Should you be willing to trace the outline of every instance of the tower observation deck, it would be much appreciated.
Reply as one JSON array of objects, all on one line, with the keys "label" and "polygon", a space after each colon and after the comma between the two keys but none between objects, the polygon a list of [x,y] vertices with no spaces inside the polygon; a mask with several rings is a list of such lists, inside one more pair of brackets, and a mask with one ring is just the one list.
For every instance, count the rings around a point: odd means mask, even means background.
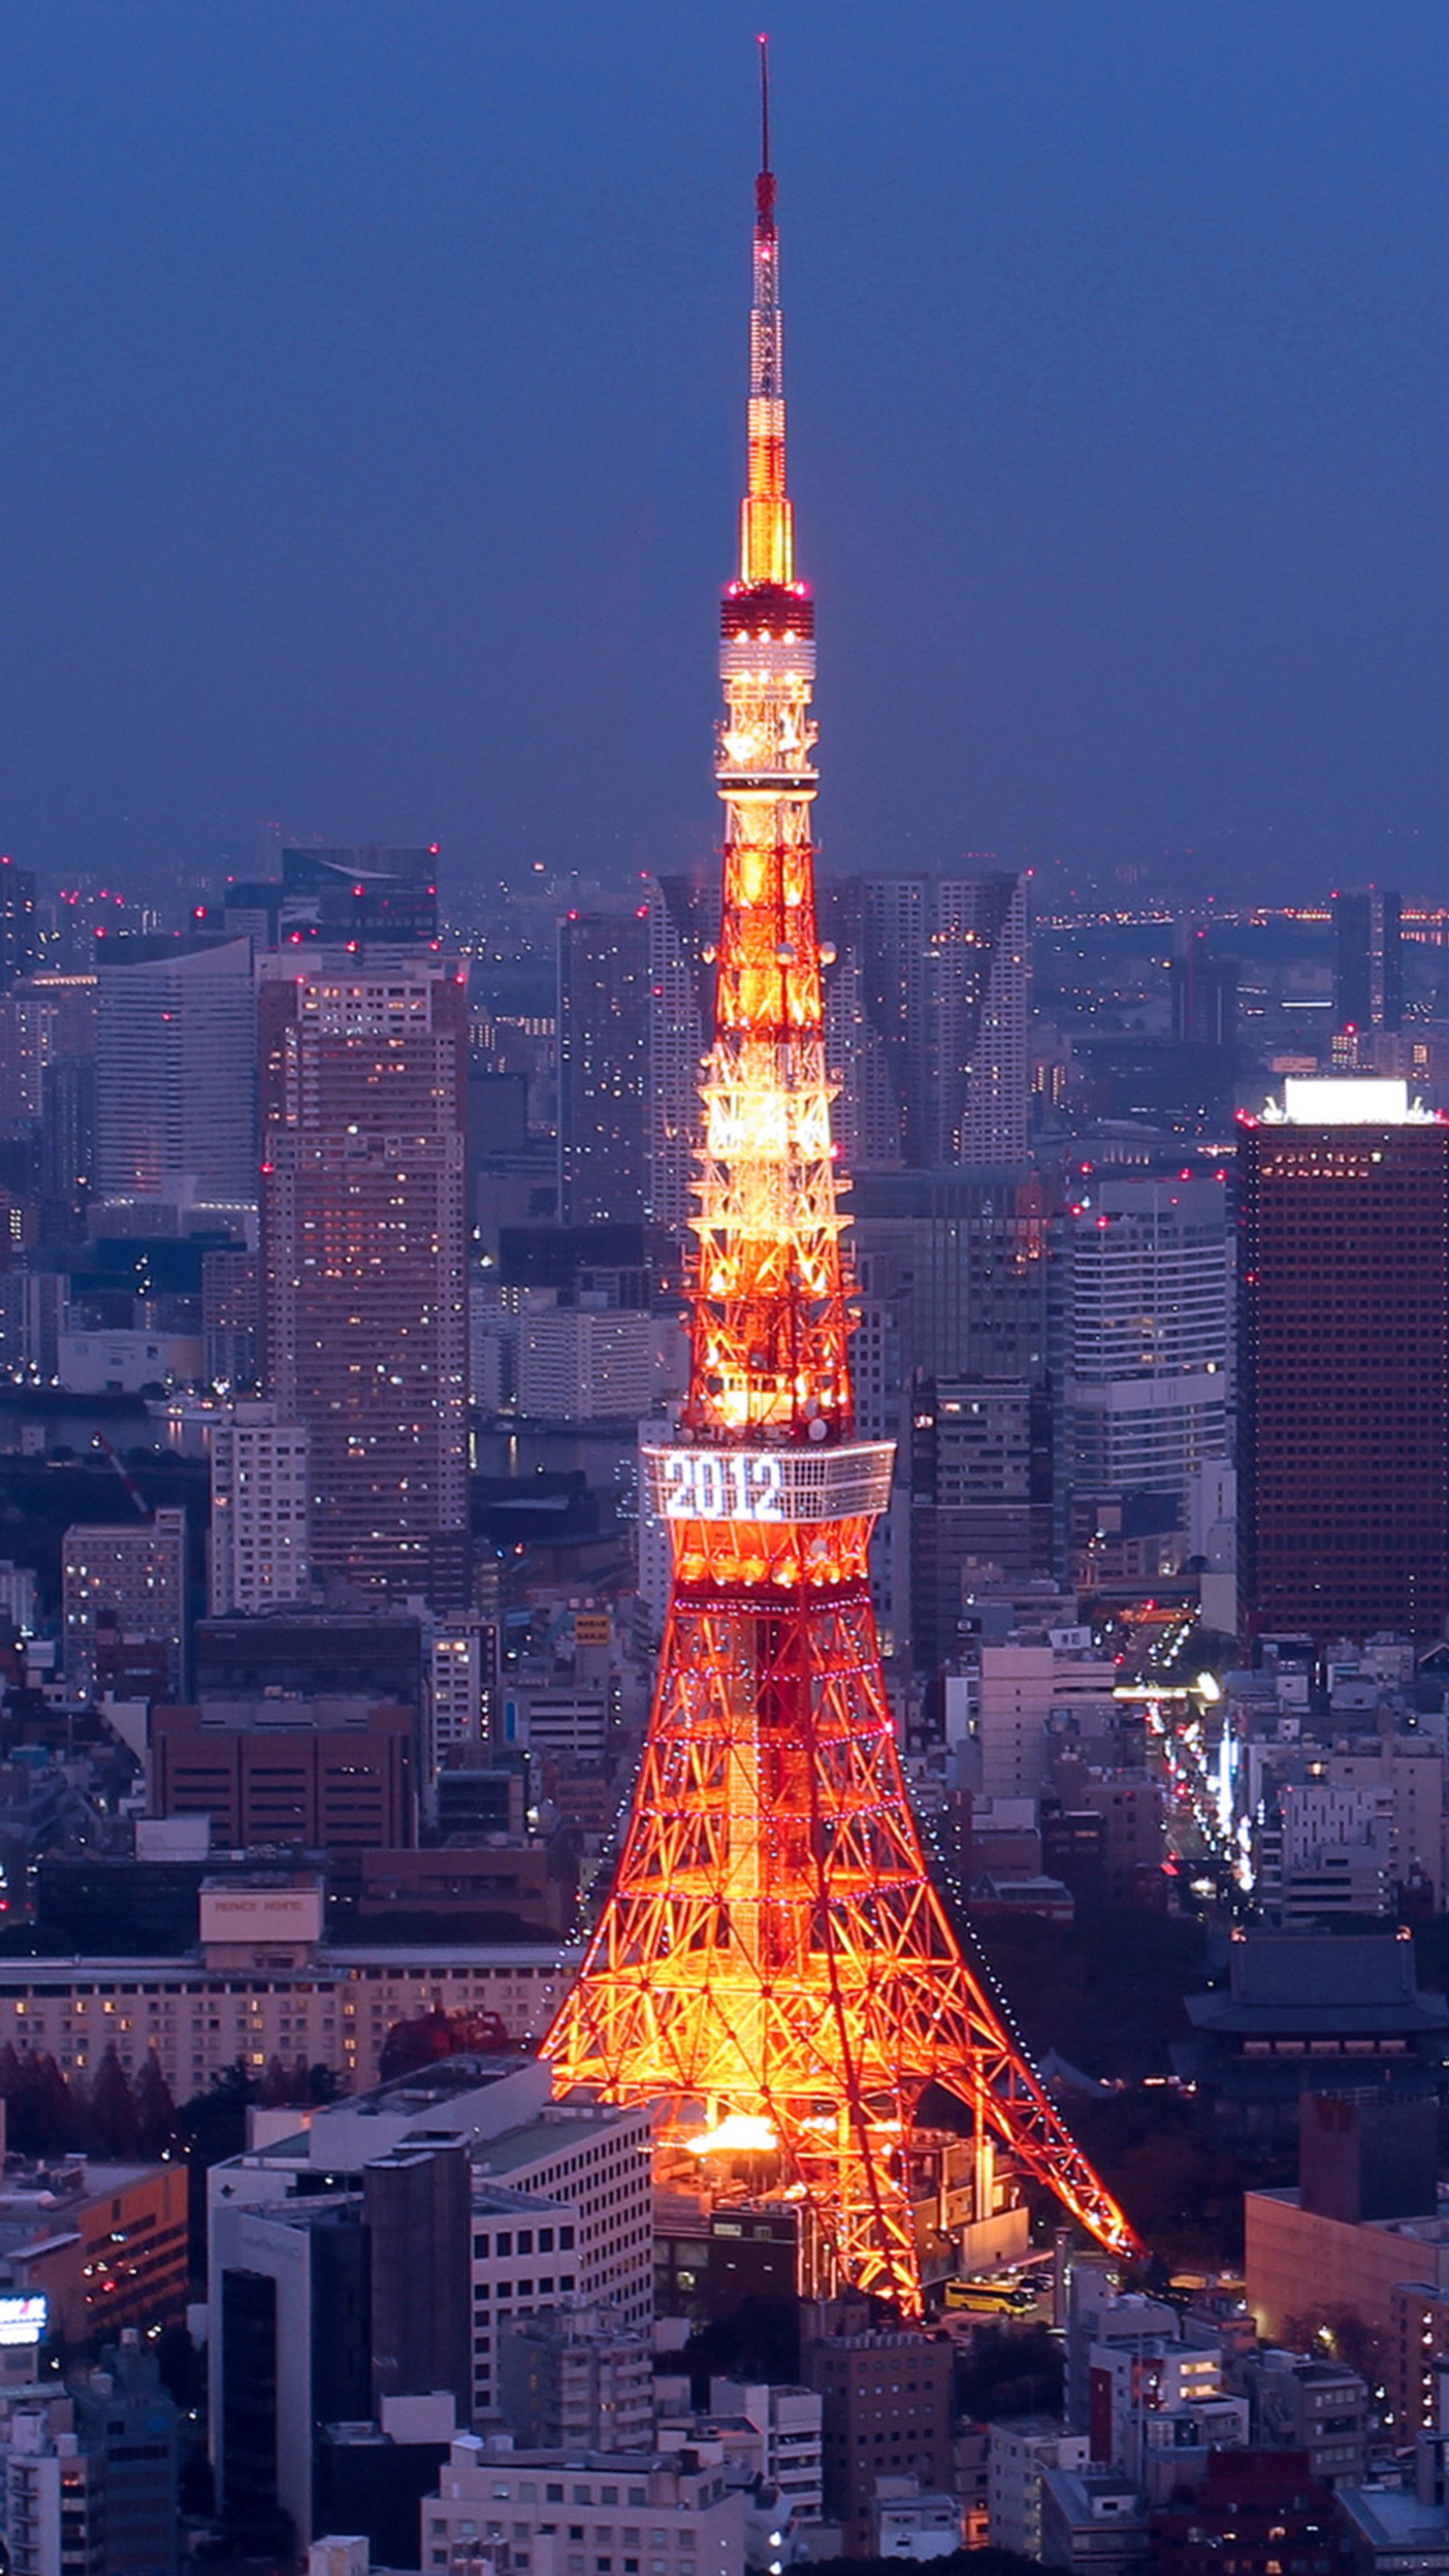
[{"label": "tower observation deck", "polygon": [[841,1196],[832,1143],[814,883],[814,601],[797,575],[786,475],[779,253],[762,39],[763,166],[756,183],[746,490],[737,576],[723,594],[717,782],[725,824],[713,1044],[704,1062],[689,1395],[677,1440],[645,1452],[652,1501],[672,1540],[671,1599],[645,1753],[611,1889],[580,1973],[544,2045],[560,2081],[596,2084],[612,2099],[660,2101],[665,2140],[703,2156],[773,2158],[779,2188],[807,2204],[827,2276],[920,2307],[913,2137],[926,2088],[939,2085],[967,2112],[977,2145],[978,2216],[995,2150],[1055,2196],[1106,2247],[1131,2250],[1129,2225],[1086,2162],[967,1954],[924,1858],[889,1717],[869,1586],[869,1536],[890,1495],[892,1447],[855,1436]]}]

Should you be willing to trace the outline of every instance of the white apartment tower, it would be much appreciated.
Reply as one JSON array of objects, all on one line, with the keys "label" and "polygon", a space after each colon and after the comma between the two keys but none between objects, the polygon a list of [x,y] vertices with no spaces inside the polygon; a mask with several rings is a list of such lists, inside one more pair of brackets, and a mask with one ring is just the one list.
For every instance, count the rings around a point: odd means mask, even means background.
[{"label": "white apartment tower", "polygon": [[211,1505],[208,1570],[208,1607],[211,1617],[256,1612],[273,1605],[306,1600],[311,1588],[310,1440],[305,1426],[282,1421],[275,1403],[238,1400],[216,1419],[210,1433]]}]

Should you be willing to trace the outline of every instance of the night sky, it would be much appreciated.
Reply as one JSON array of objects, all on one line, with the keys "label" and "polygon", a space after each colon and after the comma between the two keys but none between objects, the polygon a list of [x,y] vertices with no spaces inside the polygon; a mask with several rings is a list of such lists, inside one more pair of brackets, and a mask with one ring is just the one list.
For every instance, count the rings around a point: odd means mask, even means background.
[{"label": "night sky", "polygon": [[85,868],[152,890],[254,858],[269,825],[291,838],[441,840],[453,886],[545,864],[613,879],[708,853],[717,588],[730,571],[741,466],[757,25],[772,28],[793,473],[802,567],[819,597],[826,864],[915,868],[990,850],[1069,883],[1282,899],[1369,877],[1449,898],[1449,13],[1442,0],[877,0],[780,0],[767,11],[708,0],[7,0],[0,26],[0,842],[54,884]]}]

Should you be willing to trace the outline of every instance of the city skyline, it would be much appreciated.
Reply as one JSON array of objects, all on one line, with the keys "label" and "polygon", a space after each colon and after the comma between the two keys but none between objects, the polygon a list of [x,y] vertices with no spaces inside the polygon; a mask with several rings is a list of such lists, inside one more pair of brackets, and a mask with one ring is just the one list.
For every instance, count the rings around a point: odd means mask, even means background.
[{"label": "city skyline", "polygon": [[[442,841],[456,883],[545,860],[618,876],[708,859],[713,819],[685,751],[709,705],[708,659],[690,651],[693,603],[716,578],[736,457],[723,424],[737,274],[725,221],[729,162],[716,105],[755,29],[736,12],[560,9],[543,22],[363,8],[154,10],[139,28],[75,0],[61,50],[52,13],[12,16],[0,35],[14,380],[4,435],[11,522],[1,639],[14,737],[0,843],[51,878],[122,868],[146,895],[264,837]],[[928,5],[898,24],[791,0],[776,14],[781,130],[797,175],[802,312],[792,356],[811,422],[800,461],[833,628],[825,673],[842,741],[822,830],[828,870],[958,868],[969,849],[1072,886],[1143,868],[1161,885],[1296,895],[1342,876],[1425,889],[1440,858],[1447,781],[1438,712],[1446,634],[1442,482],[1445,25],[1414,5],[1364,35],[1355,12],[1127,7],[1093,20],[1039,0],[1024,17]],[[611,651],[591,652],[589,602],[607,602]]]}]

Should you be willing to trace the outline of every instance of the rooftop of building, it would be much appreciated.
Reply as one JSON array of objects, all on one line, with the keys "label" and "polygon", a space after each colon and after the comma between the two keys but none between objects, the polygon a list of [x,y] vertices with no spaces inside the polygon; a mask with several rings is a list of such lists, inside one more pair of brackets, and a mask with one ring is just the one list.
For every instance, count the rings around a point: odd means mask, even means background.
[{"label": "rooftop of building", "polygon": [[586,2124],[601,2128],[635,2116],[642,2106],[610,2104],[596,2101],[564,2102],[549,2105],[543,2116],[530,2124],[486,2141],[478,2163],[486,2176],[529,2165],[568,2146],[571,2134]]},{"label": "rooftop of building", "polygon": [[1130,2477],[1115,2469],[1102,2467],[1080,2468],[1049,2468],[1043,2471],[1043,2490],[1050,2495],[1063,2519],[1072,2527],[1147,2520],[1148,2505]]},{"label": "rooftop of building", "polygon": [[1449,1999],[1418,1988],[1412,1940],[1391,1935],[1344,1936],[1254,1932],[1229,1943],[1229,1986],[1186,1998],[1188,2017],[1200,2029],[1269,2034],[1289,2028],[1326,2036],[1370,2023],[1375,2029],[1403,2033],[1449,2030]]},{"label": "rooftop of building", "polygon": [[1443,2509],[1424,2504],[1411,2488],[1338,2486],[1337,2505],[1347,2519],[1356,2538],[1375,2551],[1391,2551],[1407,2553],[1395,2563],[1409,2565],[1408,2552],[1422,2554],[1424,2563],[1437,2565],[1449,2547],[1449,2529]]},{"label": "rooftop of building", "polygon": [[[1426,2245],[1449,2246],[1449,2205],[1438,2211],[1390,2218],[1340,2219],[1315,2212],[1307,2212],[1317,2226],[1335,2226],[1409,2240]],[[1303,2210],[1302,2190],[1296,2186],[1252,2191],[1246,2196],[1249,2200]],[[1422,2286],[1428,2291],[1432,2285],[1415,2285],[1410,2278],[1404,2287]]]},{"label": "rooftop of building", "polygon": [[[197,1957],[77,1956],[13,1960],[0,1964],[0,1995],[14,1995],[47,1986],[68,1988],[79,1981],[97,1981],[101,1987],[145,1983],[187,1984],[235,1981],[236,1968],[208,1971]],[[344,1979],[366,1969],[439,1969],[440,1946],[358,1942],[334,1946],[323,1942],[311,1953],[307,1964],[290,1971],[269,1964],[256,1972],[272,1984],[289,1974],[314,1984],[320,1972]],[[453,1968],[513,1967],[545,1974],[570,1975],[583,1954],[580,1947],[561,1951],[556,1943],[497,1942],[480,1944],[448,1944],[445,1960]]]},{"label": "rooftop of building", "polygon": [[47,2212],[60,2208],[79,2208],[92,2200],[119,2195],[163,2169],[149,2162],[101,2162],[80,2155],[35,2162],[7,2156],[0,2179],[0,2222],[21,2211]]},{"label": "rooftop of building", "polygon": [[1406,1079],[1359,1075],[1291,1075],[1284,1078],[1282,1102],[1268,1101],[1262,1114],[1265,1124],[1305,1127],[1348,1126],[1386,1127],[1437,1123],[1436,1114],[1411,1097]]},{"label": "rooftop of building", "polygon": [[702,2458],[701,2447],[718,2451],[716,2446],[685,2445],[677,2449],[649,2452],[515,2447],[512,2435],[494,2429],[484,2434],[459,2434],[451,2445],[451,2465],[503,2470],[560,2468],[573,2472],[590,2472],[636,2478],[649,2471],[691,2476],[710,2470],[723,2474],[722,2460]]}]

